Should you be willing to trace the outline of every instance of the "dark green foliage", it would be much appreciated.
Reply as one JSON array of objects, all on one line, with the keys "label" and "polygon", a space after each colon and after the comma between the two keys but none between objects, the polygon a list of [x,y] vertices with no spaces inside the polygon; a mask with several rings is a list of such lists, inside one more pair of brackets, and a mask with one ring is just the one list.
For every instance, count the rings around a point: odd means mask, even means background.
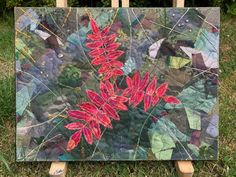
[{"label": "dark green foliage", "polygon": [[[232,15],[236,15],[236,1],[234,0],[207,0],[203,1],[189,0],[185,0],[185,6],[188,7],[200,7],[217,6],[221,7],[222,11],[223,12],[228,13]],[[42,1],[34,0],[10,0],[4,1],[6,0],[1,0],[0,5],[0,14],[4,12],[12,9],[17,6],[32,7],[41,7],[43,6],[52,7],[56,5],[56,0],[40,0]],[[171,7],[172,5],[172,0],[155,0],[151,1],[143,0],[132,0],[134,1],[130,1],[130,6],[133,7]],[[73,7],[97,7],[95,6],[102,7],[110,7],[111,5],[111,0],[104,0],[96,1],[98,0],[90,1],[68,0],[68,6]]]},{"label": "dark green foliage", "polygon": [[66,66],[59,77],[59,84],[72,87],[76,87],[80,85],[81,85],[81,80],[80,75],[81,75],[80,71],[76,66],[70,65],[68,66]]}]

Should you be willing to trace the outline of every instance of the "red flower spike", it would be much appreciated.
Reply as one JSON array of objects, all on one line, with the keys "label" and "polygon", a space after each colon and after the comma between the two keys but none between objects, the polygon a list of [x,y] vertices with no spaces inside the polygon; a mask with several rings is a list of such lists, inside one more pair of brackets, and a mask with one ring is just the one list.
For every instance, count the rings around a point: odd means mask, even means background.
[{"label": "red flower spike", "polygon": [[89,144],[91,145],[93,142],[93,138],[91,130],[89,128],[85,127],[83,130],[83,132],[85,139],[88,143]]},{"label": "red flower spike", "polygon": [[70,130],[75,130],[82,129],[85,125],[79,122],[75,122],[68,124],[64,127]]},{"label": "red flower spike", "polygon": [[70,141],[69,139],[67,146],[67,151],[70,151],[76,147],[80,141],[81,140],[82,130],[80,130],[78,131],[71,135],[73,136],[70,137]]},{"label": "red flower spike", "polygon": [[163,100],[168,103],[173,104],[179,104],[182,102],[180,100],[173,96],[163,96]]},{"label": "red flower spike", "polygon": [[97,140],[100,140],[101,138],[101,132],[100,125],[94,121],[91,121],[89,125],[91,130],[92,130],[92,132]]},{"label": "red flower spike", "polygon": [[108,80],[111,78],[115,78],[120,75],[123,75],[123,70],[122,72],[121,67],[123,67],[123,63],[119,61],[115,62],[110,62],[112,61],[116,61],[124,52],[120,50],[116,50],[120,47],[120,43],[116,43],[115,40],[117,36],[116,34],[109,34],[110,28],[110,26],[105,27],[104,29],[100,31],[100,30],[94,19],[90,19],[90,24],[93,34],[91,34],[87,35],[87,37],[90,41],[86,45],[88,48],[93,49],[87,54],[93,59],[91,63],[94,65],[102,65],[100,69],[99,67],[98,73],[104,75],[103,80]]},{"label": "red flower spike", "polygon": [[166,83],[163,83],[156,89],[155,94],[159,96],[160,97],[162,97],[166,92],[168,88],[168,83],[164,82]]}]

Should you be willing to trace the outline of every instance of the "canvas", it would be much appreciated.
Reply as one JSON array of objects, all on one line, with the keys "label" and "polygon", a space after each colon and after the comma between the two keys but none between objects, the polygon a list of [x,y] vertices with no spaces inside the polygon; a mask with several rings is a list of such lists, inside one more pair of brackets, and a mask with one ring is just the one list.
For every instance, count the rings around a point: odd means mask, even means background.
[{"label": "canvas", "polygon": [[219,120],[217,91],[219,68],[219,50],[220,12],[219,8],[49,8],[45,7],[37,8],[25,8],[17,7],[15,11],[15,48],[16,70],[16,151],[17,161],[102,161],[171,160],[215,160],[218,156],[218,124]]}]

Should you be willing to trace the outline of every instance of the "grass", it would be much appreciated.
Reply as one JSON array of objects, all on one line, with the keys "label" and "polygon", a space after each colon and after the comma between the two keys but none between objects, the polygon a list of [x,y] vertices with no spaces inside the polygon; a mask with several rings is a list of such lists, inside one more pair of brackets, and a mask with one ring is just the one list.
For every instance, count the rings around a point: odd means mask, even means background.
[{"label": "grass", "polygon": [[[235,130],[236,124],[236,45],[236,18],[223,17],[221,25],[221,52],[220,63],[221,67],[220,82],[220,140],[219,144],[220,148],[219,161],[204,161],[194,162],[195,176],[205,177],[232,176],[236,176],[236,134]],[[5,19],[1,19],[0,22],[0,106],[0,130],[1,134],[0,149],[0,176],[10,176],[16,174],[13,176],[47,176],[50,166],[50,162],[45,162],[15,163],[15,119],[14,114],[15,104],[14,91],[15,93],[14,80],[14,48],[13,17],[8,17]],[[68,176],[137,176],[160,176],[164,177],[177,176],[172,162],[124,162],[98,163],[100,162],[86,163],[74,162],[69,164]]]}]

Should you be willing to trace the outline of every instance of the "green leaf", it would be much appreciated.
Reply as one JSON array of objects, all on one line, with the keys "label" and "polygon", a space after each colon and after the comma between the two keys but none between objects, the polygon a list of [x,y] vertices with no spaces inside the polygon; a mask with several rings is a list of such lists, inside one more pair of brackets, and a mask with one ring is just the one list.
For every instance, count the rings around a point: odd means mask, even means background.
[{"label": "green leaf", "polygon": [[196,146],[192,144],[189,144],[187,145],[188,147],[193,153],[195,155],[198,157],[199,155],[199,148]]},{"label": "green leaf", "polygon": [[184,58],[180,57],[170,56],[168,60],[169,60],[169,67],[172,68],[177,69],[181,68],[187,64],[191,62],[191,60]]},{"label": "green leaf", "polygon": [[210,112],[216,103],[216,98],[210,95],[206,98],[206,94],[204,84],[205,86],[205,81],[203,80],[199,80],[199,81],[190,86],[186,88],[180,93],[178,97],[181,101],[182,104],[181,104],[174,106],[170,104],[165,104],[165,108],[168,109],[178,108],[182,108],[186,107],[191,109],[194,110],[200,110],[205,112],[208,113]]},{"label": "green leaf", "polygon": [[201,119],[200,115],[196,113],[196,112],[189,108],[185,107],[185,109],[187,116],[188,122],[191,129],[200,130],[201,130]]},{"label": "green leaf", "polygon": [[20,115],[22,115],[24,111],[29,103],[30,99],[30,94],[29,96],[28,88],[26,87],[24,87],[16,93],[16,112]]},{"label": "green leaf", "polygon": [[167,160],[171,159],[173,148],[175,147],[175,143],[174,141],[169,135],[163,134],[156,132],[151,132],[149,133],[150,139],[151,149],[152,151],[155,155],[158,160]]}]

